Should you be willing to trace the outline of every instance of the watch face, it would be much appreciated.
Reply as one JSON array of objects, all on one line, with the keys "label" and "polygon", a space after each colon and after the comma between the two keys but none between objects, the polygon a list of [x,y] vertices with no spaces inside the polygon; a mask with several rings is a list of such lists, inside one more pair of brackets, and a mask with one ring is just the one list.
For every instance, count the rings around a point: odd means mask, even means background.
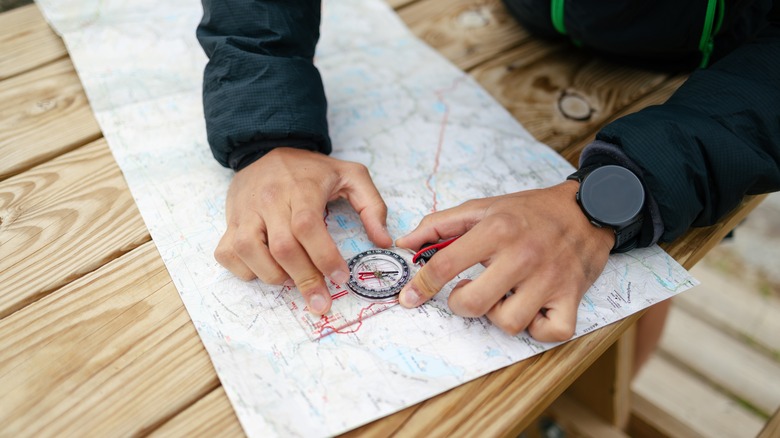
[{"label": "watch face", "polygon": [[409,266],[403,258],[393,251],[382,249],[372,249],[361,253],[348,260],[348,266],[350,273],[350,278],[347,285],[351,291],[363,298],[374,301],[391,301],[397,298],[400,291],[410,278],[410,271]]},{"label": "watch face", "polygon": [[644,189],[638,177],[629,170],[619,166],[607,165],[598,168],[588,174],[582,182],[578,195],[578,199],[586,213],[599,225],[604,225],[617,229],[621,229],[635,222],[641,213],[645,201]]}]

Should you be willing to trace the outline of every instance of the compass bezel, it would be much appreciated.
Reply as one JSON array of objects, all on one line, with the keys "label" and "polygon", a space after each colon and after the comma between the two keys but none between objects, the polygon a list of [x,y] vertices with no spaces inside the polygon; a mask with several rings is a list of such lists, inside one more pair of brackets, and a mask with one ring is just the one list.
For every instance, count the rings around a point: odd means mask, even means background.
[{"label": "compass bezel", "polygon": [[[404,285],[409,281],[411,274],[410,268],[408,262],[400,255],[393,251],[385,249],[372,249],[359,253],[348,260],[348,266],[350,277],[347,283],[349,290],[361,298],[374,302],[383,302],[392,301],[396,299]],[[378,289],[371,289],[364,287],[354,275],[354,269],[359,263],[372,256],[382,258],[386,257],[394,263],[400,264],[401,270],[400,276],[395,280],[391,286]]]}]

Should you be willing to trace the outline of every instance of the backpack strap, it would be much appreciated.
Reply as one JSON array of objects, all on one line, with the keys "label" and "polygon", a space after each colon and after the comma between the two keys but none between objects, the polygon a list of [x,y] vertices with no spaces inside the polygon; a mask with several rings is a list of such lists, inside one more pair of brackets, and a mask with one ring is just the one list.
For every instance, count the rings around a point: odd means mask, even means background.
[{"label": "backpack strap", "polygon": [[[706,68],[709,62],[714,46],[714,37],[719,32],[723,22],[725,7],[725,0],[708,0],[703,29],[699,44],[699,49],[702,54],[702,58],[699,68]],[[564,8],[565,0],[551,0],[551,17],[553,26],[561,35],[567,35],[564,19]],[[581,46],[581,41],[572,39],[575,45]],[[717,12],[717,22],[714,20]]]}]

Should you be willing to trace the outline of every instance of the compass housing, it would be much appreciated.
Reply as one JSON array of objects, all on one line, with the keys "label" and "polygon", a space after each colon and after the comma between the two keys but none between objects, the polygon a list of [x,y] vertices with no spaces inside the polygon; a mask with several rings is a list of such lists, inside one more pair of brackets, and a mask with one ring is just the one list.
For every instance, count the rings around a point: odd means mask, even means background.
[{"label": "compass housing", "polygon": [[374,302],[387,302],[396,300],[402,288],[409,280],[411,275],[409,265],[405,259],[394,251],[383,249],[372,249],[360,253],[348,260],[348,266],[350,277],[347,283],[349,290],[361,298]]}]

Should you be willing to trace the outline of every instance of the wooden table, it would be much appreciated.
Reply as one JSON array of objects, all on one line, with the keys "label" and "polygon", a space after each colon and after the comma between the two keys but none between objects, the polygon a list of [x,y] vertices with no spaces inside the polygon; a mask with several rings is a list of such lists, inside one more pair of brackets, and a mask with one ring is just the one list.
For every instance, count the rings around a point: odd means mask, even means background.
[{"label": "wooden table", "polygon": [[[64,46],[32,5],[0,15],[0,395],[0,435],[91,435],[168,434],[239,435],[243,433],[208,358],[97,125]],[[531,133],[574,163],[580,151],[600,127],[613,118],[665,100],[685,78],[626,68],[595,59],[564,45],[536,40],[512,21],[498,0],[394,0],[390,1],[414,32],[475,78],[519,119]],[[619,338],[638,317],[634,316],[548,352],[490,374],[352,432],[376,435],[515,435],[523,429]],[[584,381],[571,395],[591,402],[612,424],[624,424],[627,414],[627,368],[614,359],[625,355],[627,350],[615,347],[602,359],[603,365],[589,372],[603,377]],[[689,269],[762,199],[752,198],[717,226],[693,231],[665,249]]]}]

